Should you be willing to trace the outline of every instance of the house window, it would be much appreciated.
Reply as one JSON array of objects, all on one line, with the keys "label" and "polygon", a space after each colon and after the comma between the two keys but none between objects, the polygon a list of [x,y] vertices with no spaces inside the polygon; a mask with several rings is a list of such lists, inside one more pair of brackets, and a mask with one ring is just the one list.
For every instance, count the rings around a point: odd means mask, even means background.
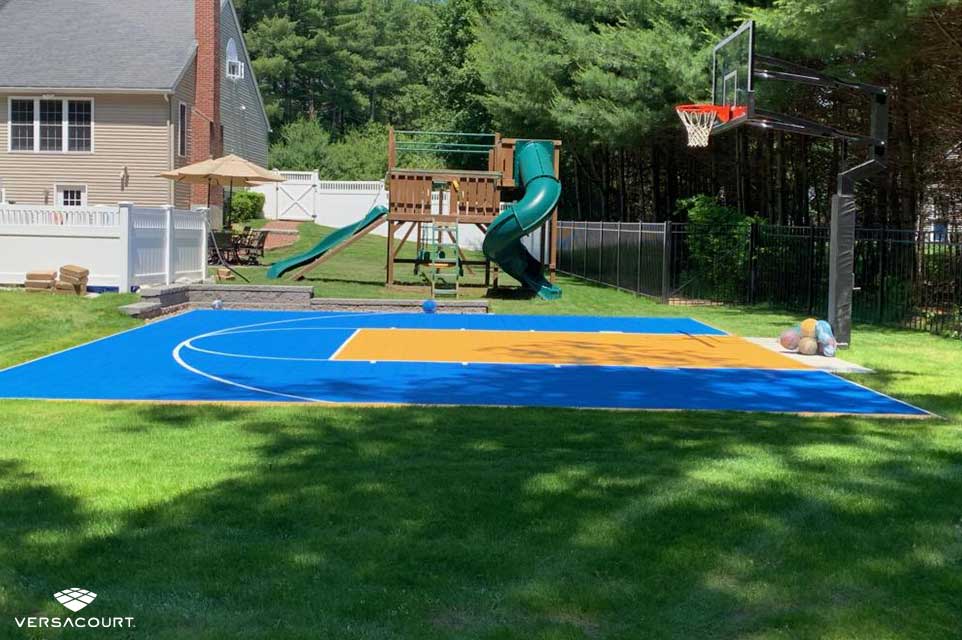
[{"label": "house window", "polygon": [[179,103],[178,116],[178,155],[182,157],[187,156],[188,114],[188,105],[183,102]]},{"label": "house window", "polygon": [[63,102],[59,100],[41,100],[39,104],[40,112],[40,134],[39,138],[40,146],[39,151],[63,151]]},{"label": "house window", "polygon": [[932,227],[933,231],[933,241],[937,243],[947,243],[949,240],[949,234],[948,223],[945,221],[935,221]]},{"label": "house window", "polygon": [[11,98],[8,104],[9,113],[8,122],[9,151],[44,153],[93,152],[93,99]]},{"label": "house window", "polygon": [[68,105],[68,151],[79,152],[90,152],[92,147],[92,129],[93,125],[92,110],[92,102],[85,100],[69,100]]},{"label": "house window", "polygon": [[227,46],[226,59],[226,74],[229,79],[243,79],[245,76],[245,64],[240,60],[235,40],[230,38]]},{"label": "house window", "polygon": [[34,100],[11,100],[10,133],[10,151],[34,151]]},{"label": "house window", "polygon": [[87,190],[85,185],[56,185],[56,189],[57,205],[63,207],[82,207],[87,205]]}]

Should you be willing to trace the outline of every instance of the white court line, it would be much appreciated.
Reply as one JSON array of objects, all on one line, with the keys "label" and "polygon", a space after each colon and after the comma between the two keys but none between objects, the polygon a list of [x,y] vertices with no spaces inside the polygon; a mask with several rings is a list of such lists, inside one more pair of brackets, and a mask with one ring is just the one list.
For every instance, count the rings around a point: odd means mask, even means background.
[{"label": "white court line", "polygon": [[185,345],[189,345],[189,339],[179,344],[172,352],[172,356],[176,363],[186,370],[207,379],[223,384],[246,390],[273,396],[291,399],[305,402],[320,403],[330,403],[323,400],[279,392],[243,384],[207,373],[188,364],[181,358],[180,351]]},{"label": "white court line", "polygon": [[222,357],[241,359],[276,361],[305,362],[328,362],[329,358],[316,358],[289,356],[271,356],[248,354],[225,352],[207,349],[196,346],[191,341],[183,345],[189,350],[201,353]]},{"label": "white court line", "polygon": [[144,323],[144,324],[114,333],[48,354],[0,369],[0,373],[6,372],[62,354],[112,338],[143,329],[187,315],[197,310],[192,310],[182,314],[175,314],[168,317],[153,321]]},{"label": "white court line", "polygon": [[856,386],[886,398],[897,403],[925,413],[927,415],[941,419],[943,417],[925,409],[912,404],[871,388],[865,385],[843,377],[836,372],[828,371],[824,371],[824,372],[837,378],[845,382]]},{"label": "white court line", "polygon": [[[185,348],[194,349],[192,342],[214,336],[225,335],[231,335],[231,331],[250,329],[261,327],[297,322],[327,320],[361,316],[368,317],[376,315],[395,315],[391,314],[352,313],[354,314],[346,314],[315,316],[308,316],[290,319],[240,325],[197,335],[182,341],[171,352],[172,357],[177,364],[189,372],[215,382],[246,390],[284,398],[307,402],[331,404],[331,401],[280,392],[244,384],[225,378],[211,374],[186,363],[181,356],[181,351]],[[233,357],[245,357],[240,354]]]},{"label": "white court line", "polygon": [[358,334],[361,330],[360,328],[356,328],[352,333],[335,351],[327,360],[336,360],[338,356],[341,352]]}]

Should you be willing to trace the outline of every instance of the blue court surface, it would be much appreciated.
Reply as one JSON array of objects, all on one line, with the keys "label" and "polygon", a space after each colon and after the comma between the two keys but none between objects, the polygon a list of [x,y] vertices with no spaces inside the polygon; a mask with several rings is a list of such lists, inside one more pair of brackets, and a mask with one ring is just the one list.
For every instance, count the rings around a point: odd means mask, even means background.
[{"label": "blue court surface", "polygon": [[815,370],[691,319],[483,315],[452,315],[212,310],[196,310],[0,371],[0,398],[154,401],[239,402],[525,406],[673,410],[730,410],[774,412],[924,416],[927,412],[823,371]]}]

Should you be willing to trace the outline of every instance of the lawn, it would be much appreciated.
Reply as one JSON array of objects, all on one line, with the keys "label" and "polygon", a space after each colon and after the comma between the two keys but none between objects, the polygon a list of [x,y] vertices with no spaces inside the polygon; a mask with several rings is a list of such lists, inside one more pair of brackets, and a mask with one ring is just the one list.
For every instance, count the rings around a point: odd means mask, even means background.
[{"label": "lawn", "polygon": [[[84,615],[135,615],[137,628],[127,636],[88,633],[89,637],[174,638],[419,638],[496,639],[653,638],[958,638],[962,622],[962,341],[858,325],[848,358],[879,370],[858,380],[939,413],[945,419],[922,421],[718,413],[399,408],[391,409],[0,402],[0,637],[18,637],[13,616],[66,614],[49,596],[65,587],[80,586],[101,594]],[[137,324],[113,312],[119,296],[82,300],[0,292],[0,362],[8,364]],[[686,315],[746,335],[772,335],[796,318],[758,309],[669,307],[563,277],[563,301],[492,300],[497,312]],[[379,254],[362,242],[321,269],[312,284],[324,295],[378,295],[383,241],[374,238]],[[72,637],[35,629],[30,638]]]},{"label": "lawn", "polygon": [[[303,281],[290,282],[291,271],[283,280],[268,280],[266,276],[267,267],[239,267],[239,271],[253,282],[269,284],[301,284],[314,287],[317,295],[325,297],[422,298],[430,294],[430,288],[423,283],[422,277],[413,272],[413,265],[396,264],[395,277],[399,284],[395,287],[385,288],[386,238],[369,234],[311,272]],[[300,234],[296,243],[290,247],[269,251],[263,262],[267,264],[306,251],[333,229],[306,222],[299,227]],[[483,297],[487,291],[482,287],[484,272],[483,266],[466,269],[462,283],[468,285],[462,288],[463,297],[474,298]],[[413,234],[398,255],[399,258],[415,258],[415,238]],[[466,252],[471,259],[481,259],[481,252]],[[508,276],[502,276],[506,284],[516,285],[515,281]],[[244,284],[239,279],[234,284]]]}]

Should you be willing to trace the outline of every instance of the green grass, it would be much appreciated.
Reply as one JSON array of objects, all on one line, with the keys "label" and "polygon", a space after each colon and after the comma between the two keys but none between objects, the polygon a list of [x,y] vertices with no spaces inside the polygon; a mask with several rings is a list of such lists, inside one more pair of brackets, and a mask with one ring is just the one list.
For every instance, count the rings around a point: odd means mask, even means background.
[{"label": "green grass", "polygon": [[[101,594],[85,615],[135,615],[138,628],[127,636],[87,633],[88,637],[201,638],[633,639],[638,638],[850,639],[957,638],[962,620],[962,343],[923,334],[859,326],[847,357],[879,371],[856,379],[943,415],[930,421],[701,412],[648,413],[528,409],[336,408],[0,402],[0,637],[18,637],[13,616],[65,614],[49,595],[69,585],[89,588]],[[117,295],[85,300],[0,292],[0,353],[7,364],[132,325],[112,311]],[[771,335],[798,318],[762,310],[669,307],[563,278],[563,301],[493,300],[498,312],[689,315],[740,334]],[[370,266],[368,286],[337,281],[334,269],[347,269],[351,259],[342,255],[314,283],[327,295],[382,291]],[[74,637],[34,629],[29,638]]]},{"label": "green grass", "polygon": [[[266,278],[267,267],[239,267],[239,271],[256,284],[300,284],[314,287],[316,295],[322,297],[422,298],[429,294],[430,288],[423,283],[422,277],[413,273],[413,265],[397,265],[395,275],[398,285],[385,288],[386,238],[369,234],[359,240],[336,256],[313,271],[301,282],[290,282],[291,271],[284,279],[270,280]],[[296,243],[289,247],[269,251],[262,262],[266,265],[308,250],[333,229],[310,223],[300,225],[300,234]],[[466,270],[463,280],[462,297],[477,298],[485,296],[487,292],[483,285],[484,268],[472,267],[470,271]],[[413,234],[399,254],[400,258],[415,258],[415,238]],[[503,276],[503,283],[516,286],[516,282],[508,276]],[[466,252],[470,259],[480,259],[480,252]],[[244,284],[239,279],[232,284]],[[402,238],[399,234],[396,243]]]},{"label": "green grass", "polygon": [[9,291],[0,291],[0,369],[84,342],[139,325],[139,321],[128,317],[116,311],[118,306],[136,301],[136,296],[105,295],[90,299],[41,293],[28,294],[21,290]]}]

